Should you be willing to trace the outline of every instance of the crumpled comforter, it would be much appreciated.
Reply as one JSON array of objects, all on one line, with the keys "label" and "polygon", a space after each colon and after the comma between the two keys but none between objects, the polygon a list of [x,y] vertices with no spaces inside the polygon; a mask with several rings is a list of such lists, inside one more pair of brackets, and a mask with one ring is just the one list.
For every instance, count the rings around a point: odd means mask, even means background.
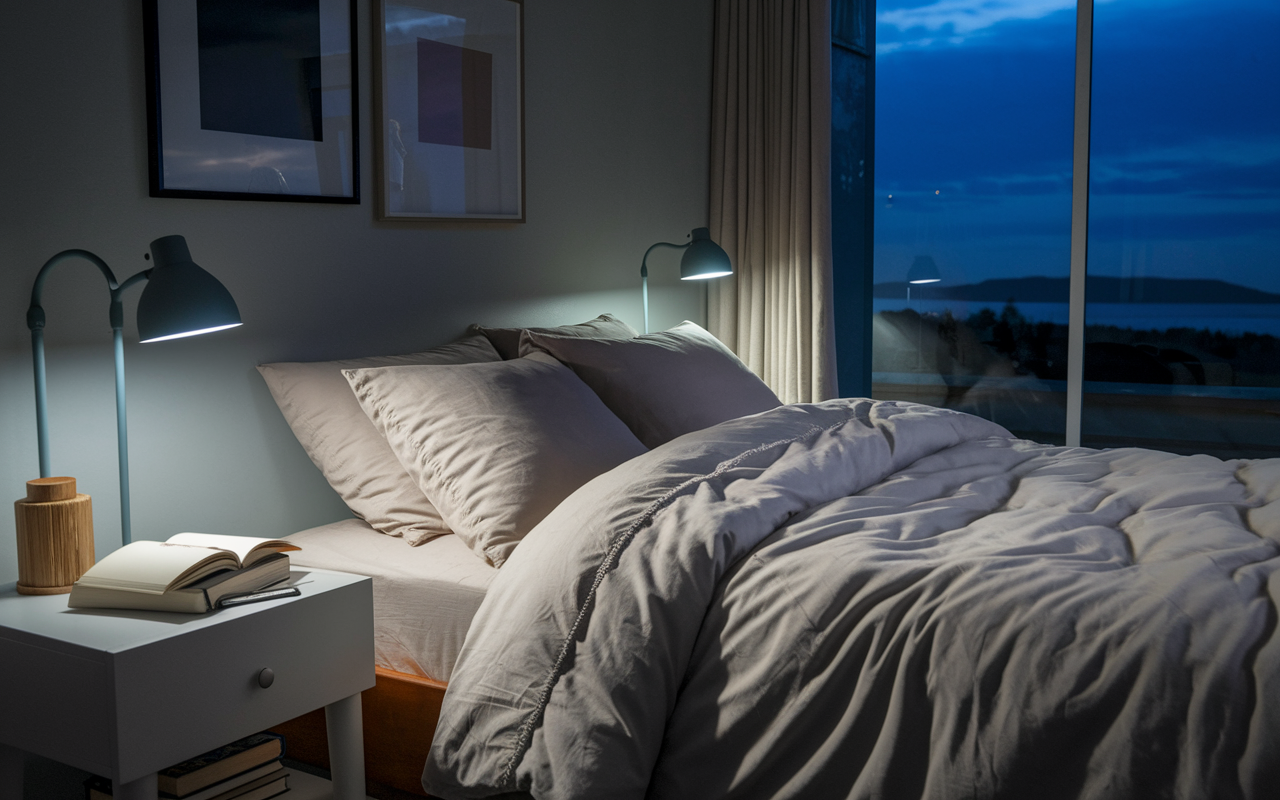
[{"label": "crumpled comforter", "polygon": [[841,400],[784,407],[682,437],[593,480],[564,502],[526,538],[494,582],[473,624],[451,680],[423,780],[427,792],[449,799],[521,793],[539,798],[1033,798],[1076,797],[1274,798],[1280,795],[1280,461],[1229,461],[1148,451],[1049,447],[1013,438],[999,426],[973,416],[905,403]]}]

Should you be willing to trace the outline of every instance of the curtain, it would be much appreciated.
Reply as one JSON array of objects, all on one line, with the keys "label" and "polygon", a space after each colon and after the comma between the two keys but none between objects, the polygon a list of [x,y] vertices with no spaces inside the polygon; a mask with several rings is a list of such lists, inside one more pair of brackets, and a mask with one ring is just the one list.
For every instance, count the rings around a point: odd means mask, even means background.
[{"label": "curtain", "polygon": [[710,226],[712,238],[726,250],[735,268],[734,276],[709,283],[708,320],[711,331],[740,356],[785,402],[815,402],[837,396],[833,323],[830,191],[830,128],[831,124],[829,0],[716,0],[711,149]]}]

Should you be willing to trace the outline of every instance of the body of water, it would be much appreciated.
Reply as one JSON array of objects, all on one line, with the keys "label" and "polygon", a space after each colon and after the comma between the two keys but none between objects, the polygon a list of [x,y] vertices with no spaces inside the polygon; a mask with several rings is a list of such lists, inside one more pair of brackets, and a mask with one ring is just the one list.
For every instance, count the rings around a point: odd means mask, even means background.
[{"label": "body of water", "polygon": [[[1213,330],[1235,335],[1250,332],[1280,337],[1280,304],[1221,304],[1093,303],[1086,306],[1086,324],[1161,330],[1179,327]],[[989,308],[998,315],[1005,306],[1004,302],[914,299],[909,304],[905,299],[874,299],[873,306],[875,313],[912,309],[923,314],[940,314],[949,309],[956,318],[962,320],[984,308]],[[1068,303],[1015,303],[1016,308],[1027,319],[1033,321],[1049,321],[1065,325],[1068,321]]]}]

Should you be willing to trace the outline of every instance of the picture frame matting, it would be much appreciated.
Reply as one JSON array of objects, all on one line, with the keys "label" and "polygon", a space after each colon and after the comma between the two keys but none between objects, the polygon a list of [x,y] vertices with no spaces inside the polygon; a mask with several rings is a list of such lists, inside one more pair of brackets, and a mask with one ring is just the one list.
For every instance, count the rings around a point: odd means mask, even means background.
[{"label": "picture frame matting", "polygon": [[156,197],[344,203],[359,204],[359,149],[356,0],[143,0],[146,55],[150,195]]},{"label": "picture frame matting", "polygon": [[523,103],[523,5],[521,0],[375,0],[375,31],[374,128],[379,219],[406,222],[525,222]]}]

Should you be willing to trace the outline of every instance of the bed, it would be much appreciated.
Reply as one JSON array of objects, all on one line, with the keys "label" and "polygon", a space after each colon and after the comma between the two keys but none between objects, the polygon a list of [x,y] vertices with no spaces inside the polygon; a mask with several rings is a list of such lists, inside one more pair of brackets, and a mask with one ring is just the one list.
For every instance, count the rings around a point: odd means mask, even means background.
[{"label": "bed", "polygon": [[[292,555],[295,569],[320,568],[368,575],[374,579],[376,686],[363,695],[367,776],[373,796],[394,797],[399,793],[422,794],[421,769],[428,752],[447,681],[475,613],[497,571],[476,556],[454,536],[440,536],[412,548],[401,538],[386,536],[362,520],[350,519],[293,534],[288,538],[303,548]],[[326,770],[329,766],[324,713],[312,713],[274,729],[286,737],[289,758]]]},{"label": "bed", "polygon": [[[389,701],[414,675],[383,670],[365,705],[369,776],[395,761],[393,787],[447,797],[1273,797],[1280,786],[1280,461],[1232,461],[1145,451],[1048,447],[1021,440],[978,417],[919,405],[858,399],[784,407],[737,384],[723,398],[667,392],[668,364],[644,377],[645,369],[669,359],[638,340],[520,334],[525,365],[477,369],[358,367],[344,374],[365,415],[453,530],[452,536],[494,567],[446,684]],[[574,422],[531,435],[527,452],[511,445],[537,423],[520,416],[513,430],[486,432],[491,421],[450,438],[448,398],[471,391],[463,411],[487,404],[465,380],[502,373],[517,404],[558,409]],[[567,366],[642,444],[639,449],[607,419],[536,394],[557,366]],[[416,754],[392,758],[375,737],[403,727]],[[686,388],[708,372],[705,362],[670,381]],[[597,449],[612,455],[566,477]],[[720,373],[716,387],[740,380]]]}]

